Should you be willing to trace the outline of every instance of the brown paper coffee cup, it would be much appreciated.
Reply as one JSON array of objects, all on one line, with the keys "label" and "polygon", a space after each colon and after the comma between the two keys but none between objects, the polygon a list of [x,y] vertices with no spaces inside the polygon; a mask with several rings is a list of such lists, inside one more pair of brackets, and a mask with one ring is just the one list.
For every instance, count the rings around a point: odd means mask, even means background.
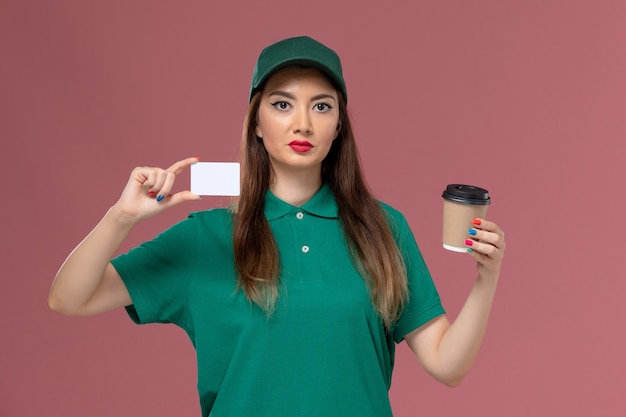
[{"label": "brown paper coffee cup", "polygon": [[469,238],[468,229],[472,227],[472,220],[477,217],[482,218],[486,217],[487,208],[491,201],[487,190],[475,186],[460,184],[449,184],[443,194],[443,246],[445,249],[457,252],[467,252],[467,247],[464,241]]}]

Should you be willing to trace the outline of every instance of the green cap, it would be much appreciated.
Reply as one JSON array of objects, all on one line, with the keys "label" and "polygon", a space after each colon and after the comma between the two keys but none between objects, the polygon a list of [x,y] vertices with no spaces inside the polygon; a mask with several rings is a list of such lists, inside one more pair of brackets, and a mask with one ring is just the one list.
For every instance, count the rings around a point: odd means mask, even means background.
[{"label": "green cap", "polygon": [[290,66],[300,66],[317,68],[323,72],[343,94],[347,102],[347,92],[342,73],[342,68],[339,56],[334,51],[317,41],[306,36],[283,39],[263,49],[256,63],[252,79],[249,101],[271,74],[278,70]]}]

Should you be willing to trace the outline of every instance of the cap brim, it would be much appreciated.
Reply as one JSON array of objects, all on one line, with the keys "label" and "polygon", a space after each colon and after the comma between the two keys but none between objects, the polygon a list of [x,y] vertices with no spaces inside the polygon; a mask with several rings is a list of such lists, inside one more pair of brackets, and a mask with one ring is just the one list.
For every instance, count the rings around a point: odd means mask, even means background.
[{"label": "cap brim", "polygon": [[320,70],[331,82],[336,89],[343,94],[345,99],[346,93],[341,87],[343,81],[338,79],[324,64],[309,58],[299,58],[295,57],[277,63],[265,71],[265,72],[252,87],[250,95],[251,98],[258,90],[262,88],[267,79],[276,72],[282,69],[293,66],[298,66],[308,68],[314,68]]}]

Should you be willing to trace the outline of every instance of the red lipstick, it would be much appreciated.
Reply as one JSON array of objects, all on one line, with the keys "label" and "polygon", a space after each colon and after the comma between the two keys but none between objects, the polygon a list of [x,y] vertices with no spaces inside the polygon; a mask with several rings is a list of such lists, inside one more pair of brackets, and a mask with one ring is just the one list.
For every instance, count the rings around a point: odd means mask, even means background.
[{"label": "red lipstick", "polygon": [[290,141],[289,145],[293,150],[299,153],[304,153],[310,150],[313,146],[311,143],[305,140],[295,140],[291,142]]}]

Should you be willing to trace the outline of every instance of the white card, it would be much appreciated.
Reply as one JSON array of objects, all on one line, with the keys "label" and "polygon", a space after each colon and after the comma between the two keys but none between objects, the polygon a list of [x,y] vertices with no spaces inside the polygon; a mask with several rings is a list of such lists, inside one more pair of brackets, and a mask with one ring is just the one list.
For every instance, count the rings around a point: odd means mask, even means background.
[{"label": "white card", "polygon": [[231,162],[198,162],[190,166],[191,175],[190,190],[193,194],[208,196],[238,196],[240,193],[240,164]]}]

